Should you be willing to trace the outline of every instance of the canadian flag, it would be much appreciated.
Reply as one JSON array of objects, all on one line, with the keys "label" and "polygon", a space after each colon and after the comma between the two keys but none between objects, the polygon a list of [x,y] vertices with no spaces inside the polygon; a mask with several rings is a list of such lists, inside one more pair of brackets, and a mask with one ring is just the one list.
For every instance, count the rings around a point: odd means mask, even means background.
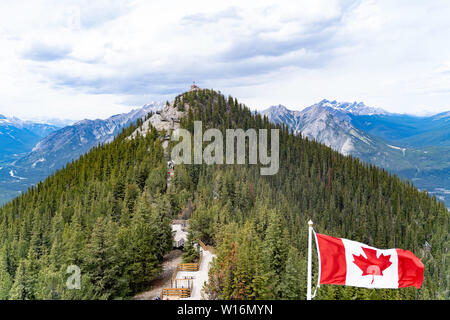
[{"label": "canadian flag", "polygon": [[370,288],[399,288],[413,286],[417,288],[421,287],[423,280],[424,265],[414,254],[407,250],[399,249],[388,249],[382,250],[354,241],[346,239],[333,237],[321,234],[316,234],[317,243],[319,251],[320,263],[320,284],[334,284]]}]

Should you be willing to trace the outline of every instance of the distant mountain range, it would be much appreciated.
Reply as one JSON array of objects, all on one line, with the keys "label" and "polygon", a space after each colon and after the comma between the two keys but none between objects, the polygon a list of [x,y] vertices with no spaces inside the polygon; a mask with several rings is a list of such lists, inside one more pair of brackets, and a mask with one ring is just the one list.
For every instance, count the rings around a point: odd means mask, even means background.
[{"label": "distant mountain range", "polygon": [[259,113],[275,123],[286,124],[296,133],[325,144],[346,155],[352,155],[365,161],[387,169],[391,172],[396,174],[413,182],[418,188],[427,190],[431,194],[436,196],[450,207],[450,111],[426,117],[390,113],[382,109],[370,107],[361,102],[345,103],[335,101],[323,100],[300,111],[290,110],[281,105],[271,107]]},{"label": "distant mountain range", "polygon": [[[143,118],[150,112],[162,109],[166,104],[159,102],[145,105],[128,113],[114,115],[107,119],[83,120],[62,128],[41,126],[37,124],[28,124],[20,130],[15,127],[7,126],[2,130],[1,121],[7,119],[0,119],[0,143],[3,135],[8,136],[9,150],[5,150],[5,154],[16,153],[16,157],[6,158],[0,165],[0,203],[11,199],[54,172],[73,160],[78,158],[96,145],[110,142],[124,129],[139,119]],[[29,137],[34,136],[34,140]],[[20,149],[22,153],[18,154]]]},{"label": "distant mountain range", "polygon": [[59,129],[60,127],[51,124],[41,123],[30,121],[24,121],[15,117],[7,117],[3,115],[0,115],[0,165],[5,162],[12,161],[19,158],[32,149],[38,142],[49,134]]}]

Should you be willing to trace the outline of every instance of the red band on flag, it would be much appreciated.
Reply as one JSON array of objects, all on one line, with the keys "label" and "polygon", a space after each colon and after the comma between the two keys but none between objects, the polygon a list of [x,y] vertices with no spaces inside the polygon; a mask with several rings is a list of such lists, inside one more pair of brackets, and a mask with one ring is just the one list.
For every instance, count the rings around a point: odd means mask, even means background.
[{"label": "red band on flag", "polygon": [[418,289],[421,287],[423,280],[424,265],[422,263],[413,253],[407,250],[400,249],[396,249],[398,256],[398,278],[399,276],[398,285],[399,288],[413,286]]},{"label": "red band on flag", "polygon": [[346,273],[347,271],[345,255],[345,248],[342,239],[320,234],[316,234],[319,248],[321,265],[321,271],[320,284],[330,284],[345,285],[346,281]]}]

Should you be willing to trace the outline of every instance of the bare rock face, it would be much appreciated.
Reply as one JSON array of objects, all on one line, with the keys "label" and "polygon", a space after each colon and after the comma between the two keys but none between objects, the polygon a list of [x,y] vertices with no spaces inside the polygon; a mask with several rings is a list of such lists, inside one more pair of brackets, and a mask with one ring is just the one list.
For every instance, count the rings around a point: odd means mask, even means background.
[{"label": "bare rock face", "polygon": [[[154,114],[147,120],[143,124],[141,128],[136,129],[130,137],[130,139],[134,138],[138,134],[145,136],[149,129],[150,125],[154,127],[159,131],[165,130],[168,135],[169,131],[177,129],[180,127],[180,119],[184,116],[186,111],[182,112],[177,109],[172,102],[164,107],[161,111]],[[189,108],[186,105],[186,110]]]}]

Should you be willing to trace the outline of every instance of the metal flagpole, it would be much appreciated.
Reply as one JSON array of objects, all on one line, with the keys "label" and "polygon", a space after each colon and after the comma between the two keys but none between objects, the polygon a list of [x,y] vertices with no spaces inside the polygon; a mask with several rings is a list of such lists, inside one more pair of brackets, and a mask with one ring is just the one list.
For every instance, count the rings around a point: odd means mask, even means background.
[{"label": "metal flagpole", "polygon": [[308,222],[309,229],[308,232],[309,233],[308,238],[308,257],[307,276],[307,300],[311,300],[312,296],[311,295],[312,272],[312,241],[313,223],[310,219]]}]

